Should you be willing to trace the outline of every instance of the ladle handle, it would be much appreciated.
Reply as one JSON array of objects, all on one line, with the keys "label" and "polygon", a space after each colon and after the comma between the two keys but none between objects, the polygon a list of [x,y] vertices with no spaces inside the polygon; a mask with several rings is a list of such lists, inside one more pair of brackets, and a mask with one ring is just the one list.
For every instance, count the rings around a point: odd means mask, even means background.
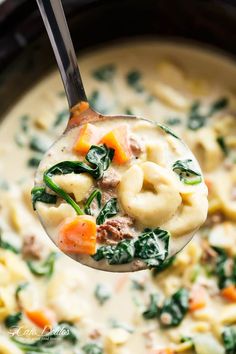
[{"label": "ladle handle", "polygon": [[61,0],[36,0],[43,20],[52,46],[60,72],[70,109],[79,103],[83,101],[87,102],[87,99],[77,62],[77,58],[74,49],[69,30],[62,5]]}]

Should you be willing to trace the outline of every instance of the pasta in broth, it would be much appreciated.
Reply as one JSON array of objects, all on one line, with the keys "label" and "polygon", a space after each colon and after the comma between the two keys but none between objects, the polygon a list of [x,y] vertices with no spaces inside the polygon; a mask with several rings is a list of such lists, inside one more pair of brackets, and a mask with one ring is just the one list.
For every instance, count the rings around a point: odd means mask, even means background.
[{"label": "pasta in broth", "polygon": [[203,181],[199,165],[193,155],[180,138],[167,127],[142,119],[124,118],[123,117],[85,124],[71,129],[49,151],[39,166],[36,181],[37,185],[32,192],[34,205],[48,233],[61,250],[77,260],[92,267],[112,271],[133,271],[159,265],[182,248],[206,219],[208,203],[207,198],[207,189]]}]

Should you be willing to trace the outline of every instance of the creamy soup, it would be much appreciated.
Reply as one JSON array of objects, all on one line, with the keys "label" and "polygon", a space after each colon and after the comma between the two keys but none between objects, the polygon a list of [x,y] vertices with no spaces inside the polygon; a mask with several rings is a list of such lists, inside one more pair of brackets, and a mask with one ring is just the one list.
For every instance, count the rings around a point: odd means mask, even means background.
[{"label": "creamy soup", "polygon": [[203,178],[196,160],[185,144],[170,129],[143,119],[116,117],[85,124],[68,130],[53,146],[43,158],[37,171],[36,186],[32,191],[33,203],[49,235],[60,249],[75,259],[94,268],[105,270],[120,271],[138,270],[160,265],[169,257],[178,252],[188,242],[192,235],[205,221],[208,207],[207,198],[207,189],[203,182]]},{"label": "creamy soup", "polygon": [[80,58],[82,72],[91,104],[95,109],[106,114],[127,113],[146,117],[168,125],[188,144],[200,162],[209,191],[209,218],[185,249],[175,257],[163,263],[159,269],[127,274],[111,274],[90,269],[78,263],[61,253],[47,237],[32,208],[30,192],[33,186],[34,174],[43,154],[64,130],[68,114],[66,101],[57,71],[52,72],[21,98],[7,114],[0,129],[1,177],[1,196],[0,287],[0,353],[19,354],[29,352],[84,354],[171,354],[179,353],[198,354],[236,353],[236,281],[235,273],[236,207],[235,190],[236,170],[235,166],[236,100],[235,85],[236,67],[232,61],[217,54],[188,46],[153,42],[123,44],[89,53]]}]

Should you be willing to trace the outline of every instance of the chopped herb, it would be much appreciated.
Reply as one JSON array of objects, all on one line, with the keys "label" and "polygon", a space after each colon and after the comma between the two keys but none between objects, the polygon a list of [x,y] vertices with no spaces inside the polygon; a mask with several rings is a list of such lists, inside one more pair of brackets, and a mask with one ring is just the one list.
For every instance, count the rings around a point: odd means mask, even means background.
[{"label": "chopped herb", "polygon": [[86,354],[102,354],[104,353],[102,348],[99,344],[95,343],[88,343],[82,347],[83,352]]},{"label": "chopped herb", "polygon": [[156,276],[165,270],[172,266],[176,258],[177,257],[173,256],[167,259],[162,263],[156,267],[153,268],[153,273],[152,273],[154,277]]},{"label": "chopped herb", "polygon": [[111,319],[110,322],[112,328],[121,328],[127,331],[127,332],[132,333],[134,332],[134,329],[129,325],[128,324],[119,322],[115,319]]},{"label": "chopped herb", "polygon": [[20,252],[20,250],[11,244],[4,240],[3,240],[1,232],[0,233],[0,248],[11,251],[12,252],[16,254],[19,254]]},{"label": "chopped herb", "polygon": [[111,198],[111,199],[107,201],[107,202],[103,207],[99,213],[98,217],[97,215],[96,223],[99,225],[103,224],[107,218],[111,218],[111,217],[116,215],[119,211],[118,205],[117,202],[117,198]]},{"label": "chopped herb", "polygon": [[101,94],[98,90],[94,90],[88,100],[89,101],[89,105],[96,111],[97,111],[102,114],[106,114],[108,113],[110,109],[109,108],[105,106],[105,102],[106,102],[103,98]]},{"label": "chopped herb", "polygon": [[27,133],[29,129],[29,121],[30,117],[28,115],[24,115],[20,118],[21,122],[21,128],[24,133]]},{"label": "chopped herb", "polygon": [[63,110],[57,114],[56,118],[53,124],[54,127],[56,127],[60,125],[66,121],[67,121],[69,116],[69,112],[68,109],[65,109]]},{"label": "chopped herb", "polygon": [[143,87],[140,82],[141,78],[141,73],[139,71],[135,70],[134,70],[132,71],[131,71],[127,74],[126,79],[128,85],[133,88],[138,92],[142,92],[143,91]]},{"label": "chopped herb", "polygon": [[221,110],[225,109],[228,106],[229,102],[228,98],[224,97],[223,97],[219,99],[214,102],[211,106],[209,110],[208,115],[209,117]]},{"label": "chopped herb", "polygon": [[143,260],[148,266],[152,267],[162,263],[166,258],[168,254],[169,240],[169,233],[166,231],[159,228],[152,230],[148,230],[141,234],[136,241],[132,240],[124,240],[120,241],[117,245],[113,246],[102,246],[97,250],[96,254],[92,256],[97,262],[103,259],[107,260],[109,264],[126,264],[132,262],[135,258],[139,258]]},{"label": "chopped herb", "polygon": [[191,159],[188,159],[184,160],[178,160],[174,163],[172,168],[174,172],[178,174],[181,181],[183,181],[185,184],[192,185],[198,184],[202,182],[202,177],[200,173],[194,170],[191,166],[193,162]]},{"label": "chopped herb", "polygon": [[124,114],[130,115],[134,115],[133,110],[132,112],[131,108],[127,107],[126,109],[125,107]]},{"label": "chopped herb", "polygon": [[168,134],[169,134],[178,139],[180,139],[170,128],[164,125],[158,124],[159,127]]},{"label": "chopped herb", "polygon": [[181,119],[176,117],[172,117],[174,118],[170,118],[166,120],[166,124],[168,125],[175,126],[181,124]]},{"label": "chopped herb", "polygon": [[111,82],[113,80],[115,73],[116,69],[114,64],[107,64],[95,70],[94,70],[92,74],[95,79],[99,81],[107,82]]},{"label": "chopped herb", "polygon": [[104,284],[97,284],[96,289],[95,287],[95,292],[94,294],[100,305],[102,305],[107,301],[110,299],[111,295],[111,291],[109,287],[108,287]]},{"label": "chopped herb", "polygon": [[163,305],[160,311],[160,317],[159,317],[161,324],[165,327],[172,327],[177,326],[181,323],[185,316],[188,310],[189,298],[189,294],[187,290],[183,288],[181,288],[169,298],[165,300]]},{"label": "chopped herb", "polygon": [[202,115],[199,111],[200,107],[200,103],[201,102],[197,101],[193,103],[190,109],[190,111],[188,115],[187,127],[192,130],[197,130],[204,126],[206,122],[206,116]]},{"label": "chopped herb", "polygon": [[191,342],[193,346],[194,342],[193,344],[193,338],[188,336],[182,336],[180,340],[181,343]]},{"label": "chopped herb", "polygon": [[27,164],[30,168],[31,167],[35,168],[39,166],[42,156],[38,157],[31,157],[27,162]]},{"label": "chopped herb", "polygon": [[158,294],[151,294],[150,297],[150,302],[147,309],[143,312],[143,317],[146,319],[153,319],[158,317],[160,313],[160,307],[158,305],[160,298]]},{"label": "chopped herb", "polygon": [[58,254],[54,252],[51,252],[44,262],[40,264],[41,263],[31,261],[27,261],[27,264],[30,270],[34,275],[41,276],[45,276],[50,277],[53,273],[56,259],[57,259]]},{"label": "chopped herb", "polygon": [[91,209],[90,207],[92,203],[94,200],[95,198],[97,202],[99,209],[101,206],[101,199],[102,195],[100,190],[99,189],[95,189],[90,195],[87,200],[85,204],[84,209],[85,214],[92,215]]},{"label": "chopped herb", "polygon": [[89,163],[89,164],[79,161],[64,161],[57,164],[49,168],[44,174],[44,181],[48,188],[52,190],[74,208],[74,209],[78,215],[83,215],[83,212],[77,203],[62,189],[51,179],[52,176],[57,175],[63,175],[73,173],[78,174],[83,173],[87,173],[91,175],[94,179],[100,179],[108,168],[113,158],[114,154],[114,150],[108,148],[104,145],[99,146],[93,146],[92,145],[85,158],[85,161]]},{"label": "chopped herb", "polygon": [[227,145],[225,141],[225,138],[222,136],[218,136],[216,140],[225,156],[227,156],[229,152],[228,146]]},{"label": "chopped herb", "polygon": [[17,145],[18,146],[22,148],[23,147],[26,145],[26,141],[25,136],[24,136],[21,134],[17,133],[16,135],[15,133],[14,140]]},{"label": "chopped herb", "polygon": [[38,136],[33,136],[30,141],[29,144],[29,148],[34,151],[42,153],[45,153],[47,151],[51,144],[51,142],[45,140]]},{"label": "chopped herb", "polygon": [[139,279],[132,279],[132,289],[139,291],[144,291],[146,287],[144,286],[146,285],[142,283],[144,282],[137,280]]},{"label": "chopped herb", "polygon": [[17,300],[19,300],[19,296],[20,292],[26,288],[29,284],[28,282],[24,282],[26,283],[22,283],[17,286],[15,294]]},{"label": "chopped herb", "polygon": [[41,202],[49,204],[55,204],[57,201],[57,196],[47,193],[44,187],[34,187],[31,192],[33,209],[36,210],[36,202],[40,201]]},{"label": "chopped herb", "polygon": [[223,332],[222,335],[223,342],[225,350],[225,354],[235,354],[236,352],[236,327],[234,326],[230,326],[232,327],[226,327]]},{"label": "chopped herb", "polygon": [[7,328],[16,327],[19,321],[21,321],[22,317],[22,312],[17,312],[17,313],[10,315],[5,318],[4,323]]},{"label": "chopped herb", "polygon": [[48,348],[56,347],[60,345],[64,342],[71,343],[69,344],[74,345],[77,343],[78,339],[77,335],[73,327],[67,323],[61,323],[56,326],[53,330],[46,334],[41,336],[38,340],[28,343],[20,340],[14,336],[10,338],[19,348],[25,352],[36,353],[34,352],[49,354],[50,352]]},{"label": "chopped herb", "polygon": [[228,257],[227,253],[221,248],[215,247],[214,248],[218,255],[216,260],[216,264],[214,268],[215,275],[217,276],[218,280],[218,285],[220,289],[222,289],[232,284],[236,285],[236,258],[234,258]]}]

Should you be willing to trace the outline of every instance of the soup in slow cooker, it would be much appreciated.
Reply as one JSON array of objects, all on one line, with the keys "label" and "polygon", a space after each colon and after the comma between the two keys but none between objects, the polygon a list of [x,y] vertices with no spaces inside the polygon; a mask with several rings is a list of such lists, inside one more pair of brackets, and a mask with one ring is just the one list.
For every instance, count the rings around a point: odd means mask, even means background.
[{"label": "soup in slow cooker", "polygon": [[[113,274],[92,270],[73,261],[58,250],[46,235],[33,210],[31,196],[35,171],[44,153],[63,131],[67,122],[68,113],[66,100],[58,74],[54,72],[47,75],[15,104],[5,117],[0,129],[0,193],[1,197],[0,280],[0,353],[18,354],[22,353],[115,354],[173,354],[177,353],[196,354],[231,354],[236,352],[236,250],[235,246],[236,234],[236,164],[236,88],[233,80],[236,74],[236,67],[230,59],[209,51],[185,45],[149,41],[121,44],[85,54],[79,59],[91,106],[104,114],[127,113],[154,119],[159,123],[167,125],[189,145],[200,163],[209,192],[209,212],[208,219],[185,249],[175,257],[168,259],[159,268],[135,273]],[[56,218],[61,216],[55,214],[51,220]]]}]

